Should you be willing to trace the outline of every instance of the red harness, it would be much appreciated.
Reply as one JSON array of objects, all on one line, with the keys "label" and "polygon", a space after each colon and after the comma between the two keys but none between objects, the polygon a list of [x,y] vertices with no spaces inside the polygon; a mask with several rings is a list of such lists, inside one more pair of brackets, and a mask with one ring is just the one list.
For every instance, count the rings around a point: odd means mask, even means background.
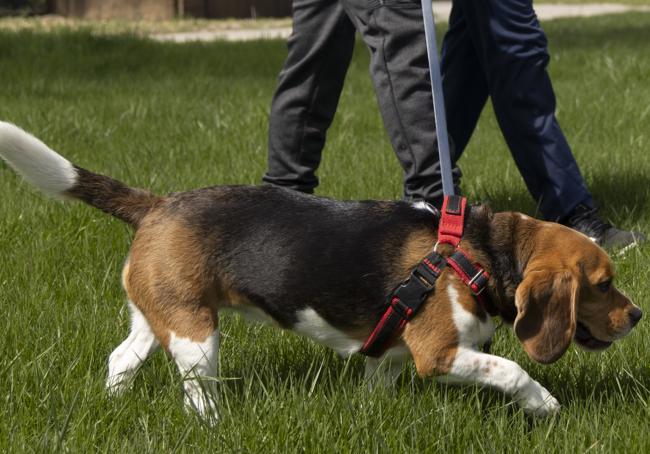
[{"label": "red harness", "polygon": [[452,255],[445,258],[436,252],[437,247],[418,264],[407,279],[399,285],[389,298],[389,305],[375,328],[360,350],[363,355],[374,357],[382,356],[393,340],[401,333],[405,326],[416,314],[430,293],[435,290],[435,283],[445,266],[450,266],[456,273],[464,284],[468,286],[479,304],[490,314],[494,315],[487,297],[482,294],[489,280],[489,274],[464,251],[458,247],[462,237],[465,217],[466,198],[458,196],[445,196],[442,209],[442,213],[438,228],[438,244],[449,244],[455,248]]}]

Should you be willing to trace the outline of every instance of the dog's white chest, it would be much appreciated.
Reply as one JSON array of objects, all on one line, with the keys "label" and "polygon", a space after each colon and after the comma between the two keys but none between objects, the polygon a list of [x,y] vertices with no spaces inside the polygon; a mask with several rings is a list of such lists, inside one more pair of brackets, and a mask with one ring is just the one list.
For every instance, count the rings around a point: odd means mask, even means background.
[{"label": "dog's white chest", "polygon": [[452,318],[459,334],[459,345],[466,347],[478,347],[491,339],[495,331],[495,327],[492,320],[489,316],[483,321],[473,314],[464,309],[460,302],[458,291],[451,282],[446,289],[449,296],[452,309]]}]

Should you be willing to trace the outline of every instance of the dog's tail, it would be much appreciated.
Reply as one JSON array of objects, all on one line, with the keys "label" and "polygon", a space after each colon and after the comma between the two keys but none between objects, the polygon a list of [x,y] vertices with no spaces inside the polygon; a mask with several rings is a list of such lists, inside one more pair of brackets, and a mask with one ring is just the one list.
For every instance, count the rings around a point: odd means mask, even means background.
[{"label": "dog's tail", "polygon": [[72,198],[81,200],[133,226],[137,227],[144,216],[162,199],[147,191],[130,187],[109,177],[92,173],[73,164],[58,154],[38,139],[12,124],[0,121],[0,157],[27,181],[48,195],[65,199]]}]

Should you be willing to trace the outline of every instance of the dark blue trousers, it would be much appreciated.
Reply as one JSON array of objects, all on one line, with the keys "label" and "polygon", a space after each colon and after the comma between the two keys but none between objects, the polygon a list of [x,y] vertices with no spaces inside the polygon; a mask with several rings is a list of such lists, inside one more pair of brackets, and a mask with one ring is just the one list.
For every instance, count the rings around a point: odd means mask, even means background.
[{"label": "dark blue trousers", "polygon": [[555,220],[563,218],[580,202],[593,207],[593,201],[563,133],[555,117],[556,101],[550,79],[546,69],[549,59],[546,37],[537,20],[531,0],[454,0],[450,18],[449,29],[443,40],[442,62],[443,82],[449,134],[454,144],[454,161],[460,157],[470,138],[486,101],[490,97],[500,127],[517,166],[530,192],[545,218]]}]

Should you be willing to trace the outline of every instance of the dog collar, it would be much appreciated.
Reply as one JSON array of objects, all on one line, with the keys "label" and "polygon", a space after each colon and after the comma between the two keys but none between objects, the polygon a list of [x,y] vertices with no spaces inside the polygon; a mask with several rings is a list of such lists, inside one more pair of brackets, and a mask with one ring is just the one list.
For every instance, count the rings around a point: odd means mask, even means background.
[{"label": "dog collar", "polygon": [[360,350],[362,354],[372,357],[380,357],[404,328],[407,322],[415,316],[427,298],[435,289],[435,283],[445,266],[449,265],[456,273],[464,284],[468,286],[474,297],[482,308],[491,315],[496,315],[493,306],[483,292],[489,281],[489,274],[464,251],[458,247],[463,233],[466,205],[466,198],[457,196],[445,196],[441,217],[438,227],[438,244],[451,244],[455,249],[451,256],[445,258],[436,251],[437,247],[416,266],[407,279],[400,284],[390,295],[387,308],[380,320]]}]

